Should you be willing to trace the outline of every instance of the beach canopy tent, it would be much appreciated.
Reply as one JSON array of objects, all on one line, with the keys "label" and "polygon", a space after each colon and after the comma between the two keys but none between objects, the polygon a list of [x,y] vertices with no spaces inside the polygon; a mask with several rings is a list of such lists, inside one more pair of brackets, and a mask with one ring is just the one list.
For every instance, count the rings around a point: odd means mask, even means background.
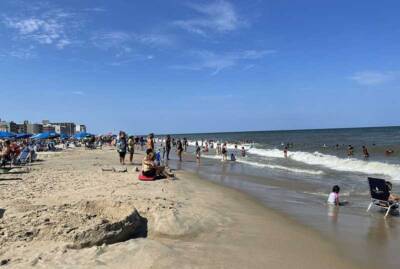
[{"label": "beach canopy tent", "polygon": [[11,132],[0,131],[0,139],[6,139],[15,138],[16,136],[16,134]]},{"label": "beach canopy tent", "polygon": [[60,135],[61,140],[62,139],[67,139],[71,137],[66,134],[62,133]]},{"label": "beach canopy tent", "polygon": [[43,132],[45,133],[40,133],[31,137],[31,139],[39,140],[46,139],[50,139],[60,137],[60,134],[53,132]]},{"label": "beach canopy tent", "polygon": [[74,138],[79,140],[83,139],[87,137],[93,136],[95,135],[85,132],[81,132],[77,133],[73,136]]},{"label": "beach canopy tent", "polygon": [[16,134],[15,138],[18,139],[25,139],[29,138],[33,136],[33,134],[23,133],[19,133],[21,134]]}]

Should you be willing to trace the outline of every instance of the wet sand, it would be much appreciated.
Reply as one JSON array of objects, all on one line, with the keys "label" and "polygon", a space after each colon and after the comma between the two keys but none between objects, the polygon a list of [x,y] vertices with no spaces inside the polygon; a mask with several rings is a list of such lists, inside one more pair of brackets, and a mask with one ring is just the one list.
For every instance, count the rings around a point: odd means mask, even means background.
[{"label": "wet sand", "polygon": [[[26,268],[30,266],[41,268],[240,268],[358,268],[355,264],[339,255],[335,245],[324,239],[317,233],[267,208],[243,193],[200,179],[196,174],[185,171],[176,171],[176,180],[165,179],[152,182],[142,182],[137,180],[138,173],[133,171],[136,166],[128,165],[126,173],[120,173],[101,171],[105,167],[119,167],[116,151],[106,148],[102,150],[87,151],[79,148],[57,154],[42,156],[44,160],[33,165],[30,173],[14,175],[0,175],[0,192],[2,213],[0,217],[0,260],[6,263],[5,268]],[[135,163],[140,163],[143,155],[135,154]],[[113,242],[117,237],[122,242]]]}]

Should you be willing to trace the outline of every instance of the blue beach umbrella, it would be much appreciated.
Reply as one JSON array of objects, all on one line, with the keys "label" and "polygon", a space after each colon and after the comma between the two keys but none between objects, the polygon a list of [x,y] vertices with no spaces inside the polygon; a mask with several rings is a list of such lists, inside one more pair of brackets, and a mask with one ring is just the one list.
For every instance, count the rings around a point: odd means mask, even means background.
[{"label": "blue beach umbrella", "polygon": [[16,134],[15,138],[18,139],[26,139],[31,137],[32,135],[33,137],[33,134],[23,133],[19,133],[21,134]]},{"label": "blue beach umbrella", "polygon": [[0,140],[1,138],[4,139],[14,138],[16,135],[15,133],[9,132],[0,131]]},{"label": "blue beach umbrella", "polygon": [[39,140],[44,139],[50,139],[60,137],[60,135],[54,132],[47,132],[43,133],[40,133],[31,137],[31,139]]},{"label": "blue beach umbrella", "polygon": [[92,134],[85,132],[80,132],[78,133],[77,133],[73,136],[74,138],[79,140],[89,136],[93,136]]},{"label": "blue beach umbrella", "polygon": [[71,136],[66,135],[68,134],[61,133],[60,136],[61,139],[67,139]]}]

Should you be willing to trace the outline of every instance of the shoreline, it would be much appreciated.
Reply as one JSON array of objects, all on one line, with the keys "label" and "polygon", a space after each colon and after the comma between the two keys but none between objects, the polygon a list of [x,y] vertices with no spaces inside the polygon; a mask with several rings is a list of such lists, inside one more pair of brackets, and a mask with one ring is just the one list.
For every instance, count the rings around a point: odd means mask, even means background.
[{"label": "shoreline", "polygon": [[[31,173],[22,176],[23,180],[6,184],[11,193],[5,194],[4,186],[0,192],[5,202],[1,207],[6,207],[4,217],[0,219],[1,231],[11,232],[7,222],[12,219],[12,228],[16,229],[30,223],[43,231],[43,223],[35,222],[36,219],[56,218],[60,211],[60,205],[67,204],[73,205],[89,201],[105,203],[119,202],[132,208],[136,208],[140,215],[147,220],[147,236],[114,244],[78,249],[68,249],[66,237],[60,237],[55,240],[31,238],[23,238],[14,242],[1,242],[0,259],[10,259],[8,268],[38,265],[45,267],[89,268],[94,266],[105,268],[115,267],[124,268],[168,268],[173,266],[183,268],[278,268],[357,268],[356,264],[342,257],[331,243],[322,238],[315,232],[262,205],[254,198],[237,190],[204,180],[195,174],[187,171],[177,171],[177,181],[163,180],[152,182],[141,182],[137,180],[137,174],[130,165],[127,173],[110,173],[100,172],[102,165],[117,165],[117,155],[114,150],[88,151],[78,149],[65,152],[33,166]],[[38,204],[47,208],[47,213],[38,213]],[[55,230],[63,235],[64,230],[55,222]],[[135,162],[139,163],[143,155],[135,153]],[[30,213],[39,214],[38,218]],[[53,212],[51,208],[58,209]],[[27,220],[25,216],[32,218]]]}]

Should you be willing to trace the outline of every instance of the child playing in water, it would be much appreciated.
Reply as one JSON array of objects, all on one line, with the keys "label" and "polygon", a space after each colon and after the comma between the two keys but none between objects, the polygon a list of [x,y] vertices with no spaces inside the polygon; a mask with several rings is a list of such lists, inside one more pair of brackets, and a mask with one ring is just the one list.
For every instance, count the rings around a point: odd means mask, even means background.
[{"label": "child playing in water", "polygon": [[338,185],[334,185],[336,186],[333,186],[332,191],[329,195],[327,202],[327,203],[331,205],[335,205],[338,206],[340,202],[339,201],[339,197],[340,187]]},{"label": "child playing in water", "polygon": [[347,204],[349,202],[345,201],[341,202],[339,201],[339,197],[340,187],[337,185],[335,185],[334,187],[333,185],[332,192],[329,194],[327,202],[329,205],[342,206]]}]

